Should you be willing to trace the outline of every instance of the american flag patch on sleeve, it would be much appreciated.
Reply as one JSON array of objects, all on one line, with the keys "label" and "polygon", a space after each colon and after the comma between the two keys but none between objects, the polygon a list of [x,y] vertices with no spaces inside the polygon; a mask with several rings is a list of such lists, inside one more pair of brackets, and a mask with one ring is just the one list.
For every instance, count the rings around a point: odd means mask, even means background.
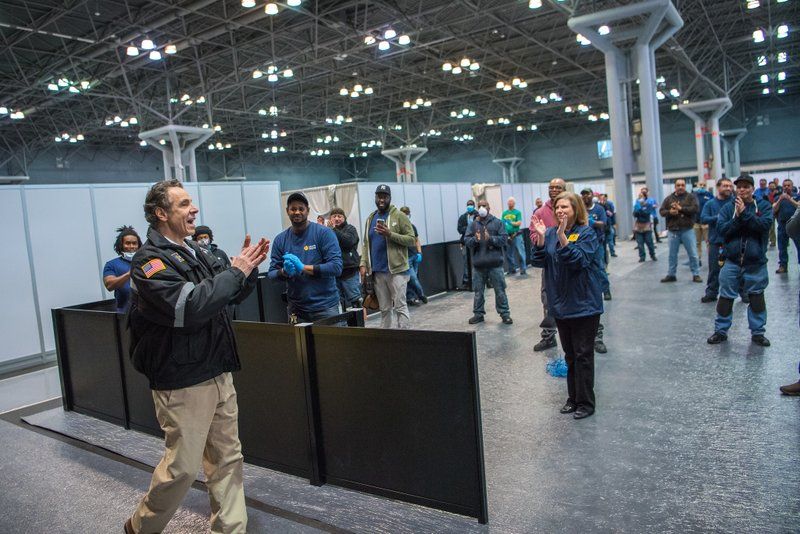
[{"label": "american flag patch on sleeve", "polygon": [[161,271],[166,270],[166,266],[161,259],[156,258],[151,260],[145,264],[141,267],[146,278],[150,278],[157,273]]}]

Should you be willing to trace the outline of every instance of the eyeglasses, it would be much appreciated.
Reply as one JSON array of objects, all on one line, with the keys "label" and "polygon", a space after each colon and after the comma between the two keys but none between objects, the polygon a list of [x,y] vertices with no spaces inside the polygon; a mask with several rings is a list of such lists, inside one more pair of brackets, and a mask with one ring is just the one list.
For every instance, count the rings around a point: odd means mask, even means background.
[{"label": "eyeglasses", "polygon": [[549,186],[548,189],[551,190],[562,190],[565,189],[561,186]]}]

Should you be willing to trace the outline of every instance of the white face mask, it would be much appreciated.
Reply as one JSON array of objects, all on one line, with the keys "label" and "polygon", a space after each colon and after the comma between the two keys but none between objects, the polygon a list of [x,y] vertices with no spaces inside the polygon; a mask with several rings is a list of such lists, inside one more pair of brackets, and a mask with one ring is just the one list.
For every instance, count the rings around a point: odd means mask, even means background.
[{"label": "white face mask", "polygon": [[210,239],[205,238],[203,239],[199,239],[197,242],[198,245],[202,247],[207,248],[210,246]]},{"label": "white face mask", "polygon": [[136,252],[123,252],[122,255],[123,258],[129,261],[134,257],[135,253]]},{"label": "white face mask", "polygon": [[488,214],[488,212],[487,208],[483,207],[481,207],[478,209],[478,213],[481,218],[485,218]]}]

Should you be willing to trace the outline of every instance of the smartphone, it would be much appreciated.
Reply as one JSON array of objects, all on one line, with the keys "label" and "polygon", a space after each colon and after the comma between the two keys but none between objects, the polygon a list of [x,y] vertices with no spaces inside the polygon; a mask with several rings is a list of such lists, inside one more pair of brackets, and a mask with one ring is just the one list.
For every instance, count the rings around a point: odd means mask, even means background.
[{"label": "smartphone", "polygon": [[376,220],[376,225],[386,226],[385,225],[385,220],[381,218],[380,218]]}]

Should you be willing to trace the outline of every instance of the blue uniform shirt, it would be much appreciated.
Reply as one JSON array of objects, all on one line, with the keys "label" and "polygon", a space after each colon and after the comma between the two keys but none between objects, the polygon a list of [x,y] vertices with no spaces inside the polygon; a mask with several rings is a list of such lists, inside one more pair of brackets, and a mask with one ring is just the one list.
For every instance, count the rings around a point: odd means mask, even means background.
[{"label": "blue uniform shirt", "polygon": [[290,303],[302,312],[313,312],[325,310],[337,305],[340,300],[335,278],[342,273],[342,263],[341,250],[336,235],[330,228],[316,223],[310,223],[302,234],[296,235],[290,227],[276,236],[271,246],[271,258],[268,278],[277,279],[283,266],[283,254],[290,253],[296,255],[304,265],[318,266],[316,274],[301,273],[287,280],[287,297]]},{"label": "blue uniform shirt", "polygon": [[[131,268],[131,262],[120,256],[107,262],[104,267],[103,274],[103,279],[107,276],[121,276],[129,272]],[[125,284],[114,291],[114,295],[116,302],[116,308],[118,312],[126,312],[130,301],[130,279]]]},{"label": "blue uniform shirt", "polygon": [[700,223],[708,225],[709,235],[709,243],[715,245],[720,245],[724,244],[724,239],[717,230],[717,221],[720,210],[724,205],[735,201],[735,196],[731,195],[727,200],[721,200],[715,197],[706,202],[701,213],[700,218]]},{"label": "blue uniform shirt", "polygon": [[[791,203],[785,200],[780,200],[779,208],[775,216],[776,221],[780,224],[785,224],[792,216],[795,213],[796,209]],[[793,201],[800,201],[800,195],[792,195]],[[777,195],[778,197],[781,195]]]},{"label": "blue uniform shirt", "polygon": [[598,243],[604,243],[605,239],[605,227],[601,228],[594,227],[591,220],[602,222],[608,224],[605,208],[598,203],[594,203],[592,207],[587,209],[590,220],[589,227],[595,230]]},{"label": "blue uniform shirt", "polygon": [[698,189],[692,192],[695,196],[698,203],[698,209],[696,218],[697,222],[701,222],[701,214],[704,207],[707,202],[715,197],[710,192],[705,189]]},{"label": "blue uniform shirt", "polygon": [[369,230],[370,262],[372,272],[378,272],[389,273],[387,245],[385,237],[377,233],[376,228],[377,220],[382,219],[385,225],[389,213],[382,214],[378,212],[373,216]]}]

